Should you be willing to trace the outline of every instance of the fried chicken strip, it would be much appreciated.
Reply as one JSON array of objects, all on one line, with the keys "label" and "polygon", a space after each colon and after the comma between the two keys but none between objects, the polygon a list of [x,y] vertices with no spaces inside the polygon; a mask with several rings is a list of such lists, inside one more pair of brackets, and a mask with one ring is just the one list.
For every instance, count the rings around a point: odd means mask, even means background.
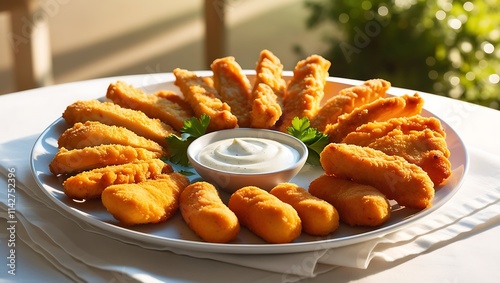
[{"label": "fried chicken strip", "polygon": [[393,199],[403,206],[418,209],[426,208],[430,203],[434,196],[434,190],[432,181],[424,170],[418,166],[410,163],[401,157],[388,155],[381,151],[366,147],[361,147],[356,145],[340,144],[331,143],[324,148],[320,155],[320,162],[327,175],[334,175],[339,178],[352,180],[359,183],[372,186],[378,189],[389,199]]},{"label": "fried chicken strip", "polygon": [[291,205],[297,212],[301,220],[303,231],[311,235],[320,236],[325,236],[335,231],[339,225],[339,215],[335,207],[326,201],[310,194],[307,190],[292,183],[280,183],[272,189],[269,193],[275,196],[282,201]]},{"label": "fried chicken strip", "polygon": [[126,145],[138,148],[143,148],[148,150],[164,154],[167,154],[164,148],[157,143],[153,141],[140,136],[126,128],[115,126],[111,126],[95,121],[88,121],[84,123],[76,123],[62,133],[58,140],[58,148],[66,148],[67,150],[78,149],[106,144],[115,144]]},{"label": "fried chicken strip", "polygon": [[421,167],[429,176],[435,185],[439,185],[451,176],[451,164],[448,159],[450,152],[445,139],[446,135],[438,119],[431,117],[424,117],[417,115],[412,117],[393,118],[385,122],[374,122],[363,125],[348,135],[343,139],[343,143],[365,146],[379,150],[389,155],[397,155],[402,157],[409,162]]},{"label": "fried chicken strip", "polygon": [[166,221],[178,210],[179,204],[179,197],[182,190],[189,185],[189,179],[182,174],[174,172],[173,173],[157,175],[155,179],[146,180],[139,183],[112,185],[103,190],[101,199],[103,204],[112,215],[124,225],[129,226],[141,224],[158,223]]},{"label": "fried chicken strip", "polygon": [[130,146],[114,144],[104,145],[105,144],[91,147],[87,147],[80,149],[67,150],[66,148],[61,148],[55,156],[49,165],[49,169],[54,175],[65,174],[69,174],[79,172],[86,171],[111,165],[116,165],[128,163],[140,160],[156,159],[161,157],[161,153],[151,151],[141,148],[135,148]]},{"label": "fried chicken strip", "polygon": [[171,166],[158,159],[152,159],[150,160],[140,161],[119,165],[113,165],[82,172],[68,178],[62,183],[65,193],[69,198],[76,199],[86,199],[86,200],[99,198],[106,187],[116,184],[125,184],[141,182],[154,177],[163,173],[170,173],[173,171]]},{"label": "fried chicken strip", "polygon": [[237,216],[241,224],[269,243],[287,243],[292,241],[300,235],[302,229],[301,220],[296,211],[292,206],[280,200],[266,191],[257,187],[252,186],[248,186],[240,189],[233,193],[229,199],[228,206]]},{"label": "fried chicken strip", "polygon": [[387,91],[391,86],[390,82],[380,79],[374,79],[366,81],[361,85],[343,89],[336,95],[327,100],[321,107],[318,112],[311,121],[311,126],[322,132],[328,124],[334,124],[337,122],[337,118],[341,115],[352,111],[359,106],[369,103],[379,98],[385,97]]},{"label": "fried chicken strip", "polygon": [[98,121],[105,124],[125,127],[139,135],[152,140],[163,145],[167,136],[173,134],[178,134],[172,127],[162,122],[158,119],[151,118],[142,112],[136,110],[124,108],[116,104],[109,102],[101,102],[97,100],[91,100],[89,101],[78,101],[68,106],[62,115],[68,124],[72,125],[78,122],[94,121]]},{"label": "fried chicken strip", "polygon": [[283,113],[279,130],[287,133],[287,129],[291,124],[294,117],[306,117],[310,120],[316,115],[320,107],[320,103],[324,95],[324,89],[328,75],[328,70],[331,64],[329,61],[318,55],[312,55],[298,62],[294,69],[294,74],[287,86],[284,100]]},{"label": "fried chicken strip", "polygon": [[238,234],[240,230],[240,226],[237,216],[224,204],[219,195],[217,190],[212,184],[205,182],[196,182],[186,187],[182,192],[180,198],[180,210],[184,220],[193,231],[200,237],[207,242],[222,243],[226,243],[234,239]]},{"label": "fried chicken strip", "polygon": [[337,178],[337,177],[324,174],[311,182],[308,189],[309,193],[332,204],[337,209],[341,220],[351,226],[378,226],[384,223],[390,218],[391,208],[388,199],[377,189],[372,186],[359,184],[351,181]]},{"label": "fried chicken strip", "polygon": [[210,116],[210,123],[208,127],[208,132],[224,129],[236,128],[238,125],[238,120],[236,116],[231,113],[231,107],[226,103],[221,100],[210,79],[206,78],[201,78],[194,73],[183,69],[176,68],[173,72],[176,78],[175,85],[179,87],[184,96],[185,100],[189,103],[196,116],[199,117],[203,114]]},{"label": "fried chicken strip", "polygon": [[214,60],[211,65],[211,68],[213,72],[213,76],[214,86],[221,100],[229,105],[233,114],[237,117],[239,127],[250,127],[250,112],[251,108],[250,101],[250,97],[251,85],[247,77],[243,74],[240,66],[232,55]]},{"label": "fried chicken strip", "polygon": [[273,127],[280,118],[282,114],[283,100],[286,87],[286,83],[282,76],[283,66],[278,58],[271,52],[267,50],[262,50],[256,68],[256,77],[250,99],[252,107],[251,114],[251,127],[268,129]]},{"label": "fried chicken strip", "polygon": [[179,131],[183,126],[184,121],[188,120],[195,115],[188,103],[180,96],[172,92],[163,92],[156,95],[149,95],[141,90],[121,81],[117,81],[116,83],[112,83],[108,86],[106,97],[115,103],[123,107],[141,111],[151,118],[157,118],[167,124],[172,126],[175,130]]},{"label": "fried chicken strip", "polygon": [[421,113],[424,101],[417,93],[412,96],[406,95],[398,97],[380,98],[370,103],[366,104],[354,109],[352,112],[339,116],[336,123],[327,125],[324,131],[329,137],[329,141],[336,143],[340,142],[351,132],[355,131],[360,126],[369,122],[378,121],[385,121],[391,118],[417,115]]}]

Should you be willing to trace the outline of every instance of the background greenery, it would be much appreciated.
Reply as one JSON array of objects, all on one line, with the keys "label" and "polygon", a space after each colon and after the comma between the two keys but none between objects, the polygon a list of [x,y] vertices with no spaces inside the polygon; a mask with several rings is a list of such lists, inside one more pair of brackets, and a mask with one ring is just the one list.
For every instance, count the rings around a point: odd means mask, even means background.
[{"label": "background greenery", "polygon": [[387,79],[394,86],[409,88],[451,97],[495,108],[500,110],[500,0],[466,1],[441,0],[435,1],[416,0],[370,1],[342,0],[305,0],[305,4],[310,13],[307,24],[310,29],[331,25],[335,31],[324,36],[330,47],[323,56],[332,62],[330,75],[364,80],[377,77]]}]

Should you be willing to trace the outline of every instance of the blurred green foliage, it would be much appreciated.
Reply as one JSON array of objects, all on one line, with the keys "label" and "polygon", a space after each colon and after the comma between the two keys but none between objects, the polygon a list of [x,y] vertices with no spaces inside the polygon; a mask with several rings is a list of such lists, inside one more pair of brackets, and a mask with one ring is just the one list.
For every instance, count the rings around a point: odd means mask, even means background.
[{"label": "blurred green foliage", "polygon": [[330,49],[322,56],[332,61],[330,75],[364,80],[377,77],[387,79],[394,86],[409,88],[451,97],[495,108],[500,110],[500,0],[466,1],[440,0],[436,1],[416,0],[369,1],[343,0],[305,0],[305,4],[310,14],[306,25],[312,29],[319,28],[325,25],[333,26],[334,31],[324,35]]}]

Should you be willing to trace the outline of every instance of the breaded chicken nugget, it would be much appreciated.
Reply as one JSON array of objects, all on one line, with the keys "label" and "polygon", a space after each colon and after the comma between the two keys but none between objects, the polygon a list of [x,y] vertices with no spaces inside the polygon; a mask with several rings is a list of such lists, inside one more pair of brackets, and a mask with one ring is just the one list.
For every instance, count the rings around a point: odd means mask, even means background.
[{"label": "breaded chicken nugget", "polygon": [[229,105],[233,114],[237,117],[239,127],[250,127],[250,109],[251,111],[250,97],[251,85],[246,75],[244,75],[240,66],[232,55],[214,60],[211,65],[213,73],[214,88],[216,89],[221,100]]},{"label": "breaded chicken nugget", "polygon": [[377,226],[383,224],[390,218],[391,208],[388,200],[381,192],[372,186],[359,184],[351,181],[342,179],[324,174],[311,182],[308,190],[311,194],[332,204],[338,211],[341,220],[345,223],[351,226]]},{"label": "breaded chicken nugget", "polygon": [[256,68],[256,76],[250,99],[252,107],[251,114],[251,127],[268,129],[273,127],[280,118],[282,114],[283,101],[286,87],[286,83],[282,76],[283,66],[278,58],[274,54],[267,50],[262,50]]},{"label": "breaded chicken nugget", "polygon": [[75,199],[92,199],[99,198],[103,190],[110,185],[119,184],[138,183],[154,177],[159,174],[173,172],[172,167],[159,159],[149,159],[151,160],[138,161],[130,163],[118,165],[113,165],[82,172],[68,178],[62,183],[64,189],[64,193],[70,198]]},{"label": "breaded chicken nugget", "polygon": [[183,69],[175,68],[173,72],[176,78],[175,85],[179,87],[184,96],[185,99],[189,104],[198,118],[203,114],[210,116],[210,123],[208,127],[208,132],[224,129],[236,128],[238,125],[238,120],[236,116],[231,113],[231,107],[226,103],[221,100],[217,92],[213,86],[213,81],[207,78],[201,78],[194,73]]},{"label": "breaded chicken nugget", "polygon": [[162,122],[158,119],[149,118],[147,115],[140,111],[124,108],[116,104],[109,102],[101,102],[97,100],[92,100],[88,101],[78,101],[68,106],[62,115],[68,124],[72,125],[78,122],[97,121],[109,125],[113,125],[125,127],[139,135],[161,144],[165,144],[165,138],[172,134],[178,134],[172,127]]},{"label": "breaded chicken nugget", "polygon": [[324,148],[320,155],[320,162],[327,175],[334,175],[339,178],[352,180],[359,183],[372,186],[378,189],[389,199],[393,199],[399,203],[399,205],[417,209],[422,209],[428,207],[434,196],[434,192],[433,183],[426,172],[421,168],[416,165],[410,163],[401,157],[388,155],[381,151],[366,147],[361,147],[356,145],[340,144],[331,143]]},{"label": "breaded chicken nugget", "polygon": [[320,103],[324,95],[324,89],[328,75],[328,70],[331,64],[329,61],[318,55],[312,55],[298,62],[294,69],[294,73],[292,78],[287,85],[283,109],[283,113],[279,130],[287,133],[287,129],[290,125],[294,117],[306,117],[310,120],[316,115],[320,107]]},{"label": "breaded chicken nugget", "polygon": [[234,213],[224,204],[219,196],[217,189],[212,184],[205,182],[196,182],[186,187],[181,194],[180,199],[180,208],[183,218],[191,229],[200,237],[205,241],[217,243],[226,243],[232,240],[238,235],[240,228],[238,219]]},{"label": "breaded chicken nugget", "polygon": [[355,131],[357,127],[358,127],[369,122],[380,121],[385,121],[394,117],[413,116],[421,113],[424,101],[417,93],[412,96],[406,95],[399,97],[380,98],[370,103],[366,104],[354,109],[352,112],[339,116],[335,124],[330,124],[325,127],[324,133],[329,136],[329,141],[335,143],[340,142],[351,132]]},{"label": "breaded chicken nugget", "polygon": [[159,144],[153,141],[138,135],[127,128],[115,126],[111,126],[95,121],[88,121],[84,123],[77,122],[70,128],[64,131],[58,139],[58,147],[60,148],[64,147],[68,150],[96,146],[103,144],[118,144],[131,146],[137,148],[143,148],[155,152],[167,154],[165,149]]},{"label": "breaded chicken nugget", "polygon": [[292,241],[300,235],[302,227],[300,218],[294,208],[288,204],[283,202],[266,191],[257,187],[252,186],[248,186],[240,189],[233,193],[229,199],[228,206],[237,216],[241,224],[269,243],[287,243]]},{"label": "breaded chicken nugget", "polygon": [[172,173],[159,175],[154,179],[146,180],[139,183],[112,185],[103,190],[101,199],[108,212],[112,214],[114,218],[118,220],[124,225],[129,226],[141,224],[156,223],[162,222],[168,219],[177,211],[179,204],[179,196],[181,192],[189,183],[189,179],[182,174],[174,172]]},{"label": "breaded chicken nugget", "polygon": [[82,149],[77,149],[69,150],[62,148],[58,151],[49,165],[50,170],[54,175],[63,174],[67,174],[85,171],[110,165],[116,165],[128,163],[139,160],[144,160],[160,158],[162,153],[150,151],[142,148],[136,148],[128,146],[114,144],[106,145],[101,145],[90,147],[86,147]]},{"label": "breaded chicken nugget", "polygon": [[188,120],[194,116],[194,113],[189,105],[181,96],[177,95],[173,92],[163,92],[156,95],[149,95],[141,90],[121,81],[117,81],[116,83],[111,83],[108,88],[106,97],[115,103],[123,107],[141,111],[151,118],[157,118],[179,131],[183,126],[184,121]]},{"label": "breaded chicken nugget", "polygon": [[385,96],[387,91],[391,85],[389,82],[382,79],[373,79],[365,81],[362,85],[349,87],[341,90],[338,95],[336,95],[327,100],[321,107],[318,112],[311,121],[311,127],[318,129],[319,131],[323,131],[328,124],[336,124],[338,116],[352,111],[359,106],[369,103],[377,99]]},{"label": "breaded chicken nugget", "polygon": [[274,187],[269,193],[279,198],[282,201],[291,205],[297,212],[301,220],[303,231],[311,235],[318,236],[325,236],[335,231],[339,225],[339,215],[334,206],[324,200],[311,195],[307,190],[295,184],[289,183],[281,183]]}]

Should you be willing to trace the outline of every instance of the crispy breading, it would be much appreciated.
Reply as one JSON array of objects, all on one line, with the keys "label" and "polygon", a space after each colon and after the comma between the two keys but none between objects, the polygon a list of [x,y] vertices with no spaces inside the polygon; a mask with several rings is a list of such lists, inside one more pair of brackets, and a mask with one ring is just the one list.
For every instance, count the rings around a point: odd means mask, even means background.
[{"label": "crispy breading", "polygon": [[418,115],[410,117],[393,118],[385,122],[374,122],[368,123],[359,127],[343,139],[343,143],[367,146],[384,152],[389,155],[397,155],[402,157],[409,162],[417,165],[427,172],[429,176],[435,185],[439,185],[452,175],[451,164],[448,159],[450,152],[445,139],[446,135],[438,119],[431,117],[424,117]]},{"label": "crispy breading", "polygon": [[64,147],[68,150],[77,149],[105,144],[117,144],[126,145],[138,148],[142,148],[159,153],[167,154],[164,148],[159,144],[144,137],[138,135],[127,128],[115,126],[111,126],[95,121],[88,121],[84,123],[76,123],[62,133],[58,140],[58,147],[60,148]]},{"label": "crispy breading", "polygon": [[97,100],[90,100],[88,101],[78,101],[68,106],[62,115],[68,124],[72,125],[78,122],[94,121],[98,121],[105,124],[125,127],[139,135],[152,140],[160,144],[165,144],[165,138],[172,134],[178,134],[172,127],[162,122],[158,119],[151,118],[142,112],[137,110],[124,108],[116,104],[109,102],[101,102]]},{"label": "crispy breading", "polygon": [[248,186],[240,189],[233,193],[229,199],[228,206],[237,216],[241,224],[269,243],[287,243],[292,241],[300,235],[302,227],[300,218],[296,210],[290,205],[283,202],[265,190],[252,186]]},{"label": "crispy breading", "polygon": [[144,160],[160,158],[162,153],[150,151],[142,148],[135,148],[130,146],[114,144],[103,144],[100,145],[78,149],[67,150],[66,148],[61,148],[56,154],[49,165],[50,170],[54,175],[64,174],[68,174],[90,170],[111,165],[115,165],[128,163],[139,160]]},{"label": "crispy breading", "polygon": [[137,161],[130,163],[118,165],[113,165],[82,172],[68,178],[63,182],[64,192],[69,198],[76,199],[92,199],[99,198],[103,190],[110,185],[119,184],[138,183],[154,177],[159,174],[173,172],[172,167],[159,159],[149,159],[151,160]]},{"label": "crispy breading", "polygon": [[320,103],[324,95],[324,89],[328,75],[328,70],[331,64],[329,61],[318,55],[312,55],[298,62],[294,69],[292,78],[288,83],[284,101],[282,117],[280,123],[279,130],[283,132],[287,132],[287,128],[291,125],[293,118],[297,117],[301,118],[306,117],[310,120],[316,115],[320,107]]},{"label": "crispy breading", "polygon": [[237,117],[239,127],[250,127],[250,113],[251,109],[250,98],[251,85],[248,78],[243,73],[240,66],[232,56],[218,58],[212,62],[211,67],[213,74],[214,87],[216,90],[221,100],[229,105],[233,114]]},{"label": "crispy breading", "polygon": [[234,213],[224,204],[219,195],[217,190],[212,184],[205,182],[196,182],[186,187],[182,192],[180,198],[180,210],[184,220],[195,233],[205,241],[217,243],[226,243],[232,240],[238,235],[240,228],[238,219]]},{"label": "crispy breading", "polygon": [[141,111],[151,118],[158,118],[163,122],[171,126],[178,131],[182,128],[184,122],[194,116],[194,113],[188,103],[180,96],[172,92],[164,91],[155,95],[149,95],[140,89],[121,81],[118,81],[110,84],[107,90],[106,97],[115,103],[123,107]]},{"label": "crispy breading", "polygon": [[311,126],[321,131],[325,130],[326,125],[336,123],[338,116],[352,111],[359,106],[369,103],[379,98],[385,97],[387,91],[391,85],[389,82],[382,79],[372,79],[364,82],[363,84],[343,89],[336,95],[327,100],[321,107],[318,112],[311,121]]},{"label": "crispy breading", "polygon": [[320,162],[327,175],[334,175],[339,178],[352,180],[359,183],[372,186],[378,189],[389,199],[394,199],[399,205],[419,209],[427,208],[434,196],[434,191],[433,182],[425,171],[420,167],[407,161],[401,157],[387,154],[381,151],[366,147],[362,147],[355,145],[329,143],[320,154]]},{"label": "crispy breading", "polygon": [[251,94],[251,104],[252,108],[251,113],[251,127],[268,129],[273,127],[280,118],[282,114],[283,100],[286,87],[286,83],[282,76],[282,72],[283,66],[278,58],[268,50],[262,50],[256,68],[256,76],[253,88]]},{"label": "crispy breading", "polygon": [[[344,143],[354,144],[362,146],[366,146],[389,133],[395,129],[400,129],[404,134],[409,133],[412,131],[421,131],[425,129],[429,129],[436,133],[440,134],[443,138],[447,137],[439,120],[433,117],[424,117],[420,115],[415,115],[410,117],[398,117],[392,118],[386,121],[376,122],[378,121],[369,122],[358,127],[352,132],[347,135],[342,141]],[[448,150],[447,157],[450,155]]]},{"label": "crispy breading", "polygon": [[337,178],[337,177],[324,174],[311,182],[308,190],[311,194],[332,204],[338,211],[341,220],[351,226],[378,226],[384,223],[390,218],[391,212],[391,207],[387,198],[377,189],[372,186],[364,185],[347,180]]},{"label": "crispy breading", "polygon": [[327,125],[324,131],[329,137],[329,142],[340,142],[351,132],[355,131],[360,126],[369,122],[378,121],[384,121],[396,117],[413,116],[421,113],[424,101],[417,93],[412,96],[408,95],[385,98],[380,98],[370,103],[366,104],[354,109],[352,112],[339,116],[336,123]]},{"label": "crispy breading", "polygon": [[251,122],[251,127],[253,128],[270,129],[275,126],[276,123],[280,118],[282,114],[282,109],[278,101],[277,102],[277,97],[269,85],[259,83],[252,93],[253,98],[252,99]]},{"label": "crispy breading", "polygon": [[268,50],[262,50],[260,53],[259,59],[255,68],[256,74],[253,90],[261,83],[269,86],[275,94],[277,98],[278,103],[282,104],[285,93],[286,87],[286,81],[282,78],[283,66],[278,57]]},{"label": "crispy breading", "polygon": [[141,224],[158,223],[166,221],[178,210],[179,204],[179,197],[182,190],[189,185],[189,179],[185,176],[179,173],[175,173],[164,174],[156,176],[155,179],[146,180],[139,183],[111,185],[103,191],[101,199],[103,204],[112,215],[124,225],[129,226]]},{"label": "crispy breading", "polygon": [[311,235],[318,236],[325,236],[335,231],[339,225],[339,215],[335,207],[326,201],[310,194],[307,190],[292,183],[280,183],[268,192],[282,201],[291,205],[297,212],[301,220],[303,231]]},{"label": "crispy breading", "polygon": [[173,70],[173,72],[176,78],[175,85],[179,87],[184,96],[185,100],[189,103],[196,116],[199,117],[203,114],[210,116],[210,123],[208,127],[208,132],[224,129],[236,128],[238,125],[238,120],[236,116],[231,113],[231,107],[220,99],[218,94],[213,85],[213,81],[209,78],[203,78],[198,76],[194,73],[183,69],[177,68]]}]

